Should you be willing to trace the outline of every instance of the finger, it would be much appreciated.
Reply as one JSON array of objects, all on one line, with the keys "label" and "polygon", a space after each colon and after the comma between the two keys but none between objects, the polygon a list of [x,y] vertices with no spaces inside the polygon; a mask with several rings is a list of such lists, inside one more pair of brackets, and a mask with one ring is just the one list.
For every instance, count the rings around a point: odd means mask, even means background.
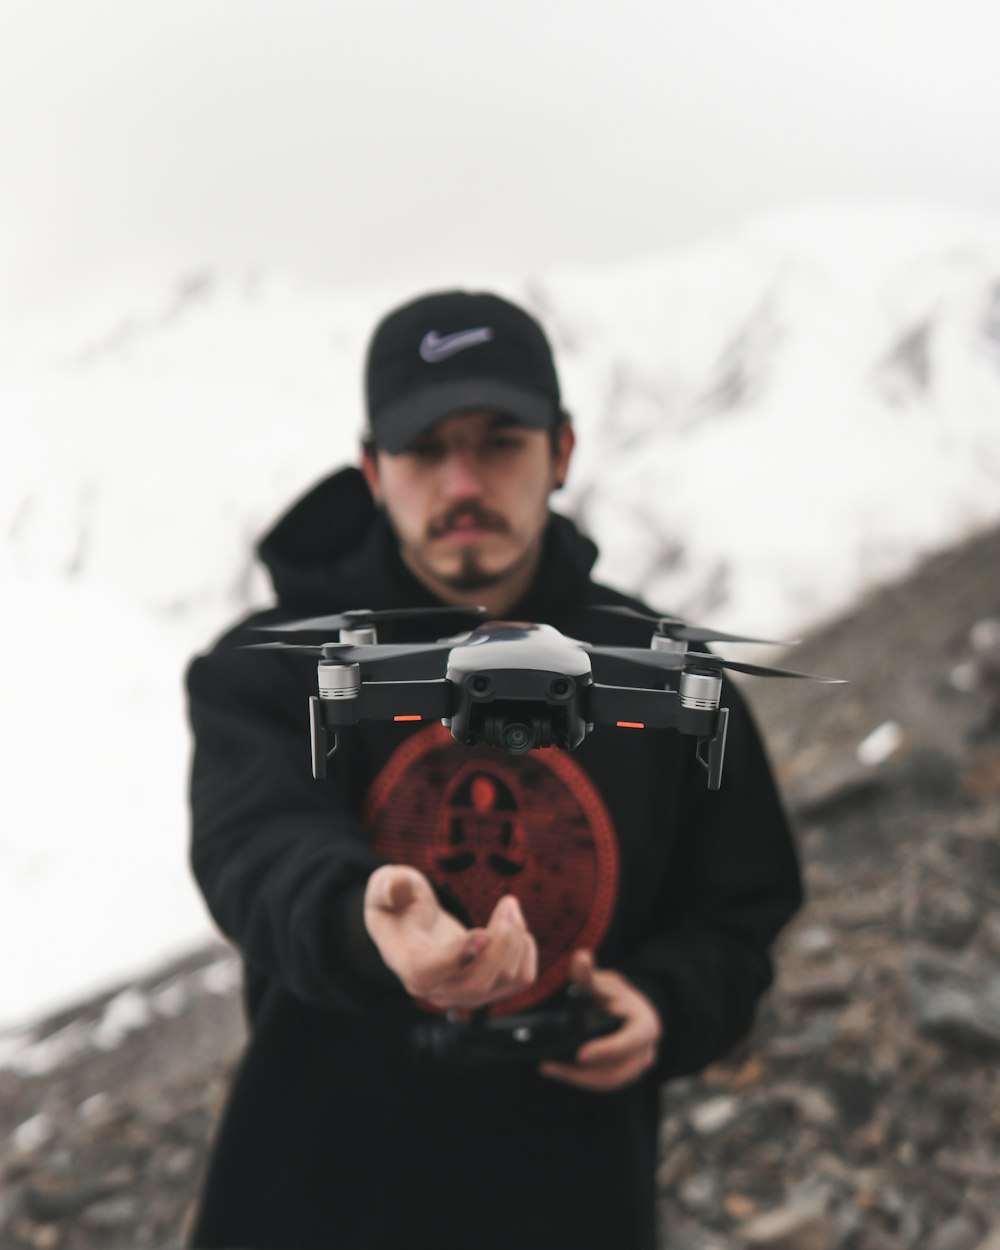
[{"label": "finger", "polygon": [[608,970],[601,970],[592,967],[585,991],[598,1006],[612,1014],[617,1016],[626,1024],[637,1017],[641,1017],[645,1014],[639,1009],[635,991],[618,973]]},{"label": "finger", "polygon": [[406,906],[409,900],[405,896],[405,891],[413,888],[403,874],[386,870],[371,876],[366,892],[365,905],[386,912],[392,913]]},{"label": "finger", "polygon": [[609,997],[610,1009],[623,1022],[614,1032],[587,1042],[577,1051],[576,1062],[585,1065],[609,1065],[624,1059],[628,1054],[651,1047],[656,1052],[662,1035],[662,1029],[658,1015],[650,1005],[633,991],[623,991]]},{"label": "finger", "polygon": [[512,975],[521,957],[528,933],[526,922],[517,899],[511,895],[505,895],[498,903],[494,909],[486,928],[493,938],[491,946],[491,958],[488,965],[484,964],[481,971],[484,980],[489,974],[498,980]]},{"label": "finger", "polygon": [[499,918],[494,932],[491,936],[491,945],[484,958],[479,962],[466,983],[468,989],[484,995],[484,1001],[493,1001],[520,987],[519,969],[526,956],[530,937],[523,919],[516,907],[506,908]]},{"label": "finger", "polygon": [[409,875],[400,875],[389,880],[385,898],[385,905],[387,910],[397,914],[406,910],[416,900],[416,888],[415,883]]},{"label": "finger", "polygon": [[594,968],[591,974],[588,991],[593,999],[606,1009],[623,1016],[629,1015],[632,996],[632,990],[616,972]]},{"label": "finger", "polygon": [[[547,1063],[540,1068],[542,1076],[584,1090],[597,1093],[610,1092],[619,1087],[619,1083],[610,1072],[583,1072],[570,1065],[562,1065]],[[623,1079],[621,1084],[628,1083]]]},{"label": "finger", "polygon": [[627,1024],[613,1033],[586,1043],[580,1047],[575,1056],[575,1063],[587,1068],[609,1067],[627,1061],[632,1055],[645,1049],[652,1044],[651,1040],[640,1027]]},{"label": "finger", "polygon": [[[621,978],[614,972],[597,968],[592,951],[580,948],[571,958],[569,975],[572,980],[602,1007],[614,1010],[613,1004],[620,1006]],[[622,1014],[619,1009],[615,1014]]]},{"label": "finger", "polygon": [[523,964],[519,971],[524,984],[529,985],[536,981],[538,973],[538,952],[537,941],[530,932],[527,937],[525,957]]},{"label": "finger", "polygon": [[586,991],[591,992],[595,967],[592,952],[586,949],[579,949],[573,953],[570,961],[569,978],[576,984]]},{"label": "finger", "polygon": [[540,1072],[543,1077],[561,1082],[583,1090],[598,1093],[610,1092],[629,1083],[633,1078],[630,1072],[624,1069],[606,1070],[582,1070],[572,1065],[548,1062],[540,1066]]},{"label": "finger", "polygon": [[486,930],[470,931],[460,957],[452,963],[437,962],[430,1001],[440,1004],[470,1007],[485,1005],[509,991],[506,986],[519,959],[526,936],[522,931],[523,922],[517,909],[508,904],[495,910]]},{"label": "finger", "polygon": [[527,928],[526,923],[518,899],[513,895],[508,894],[501,897],[495,905],[487,923],[486,928],[490,930],[497,929],[503,930],[512,925]]},{"label": "finger", "polygon": [[436,905],[436,899],[428,881],[418,870],[402,865],[387,865],[375,872],[369,880],[365,900],[366,907],[372,907],[389,914],[402,914],[420,902]]},{"label": "finger", "polygon": [[504,988],[505,996],[522,990],[534,981],[537,974],[537,946],[531,934],[527,931],[518,943],[510,966],[496,983],[498,989]]},{"label": "finger", "polygon": [[521,939],[512,950],[510,961],[498,980],[497,985],[505,984],[512,990],[519,989],[524,982],[524,972],[528,962],[530,951],[528,934],[524,934]]},{"label": "finger", "polygon": [[534,981],[537,975],[538,954],[537,943],[529,928],[519,903],[515,900],[517,904],[513,929],[516,940],[513,944],[513,956],[507,977],[510,981],[519,985],[527,985]]},{"label": "finger", "polygon": [[542,1076],[560,1081],[591,1092],[610,1092],[638,1080],[655,1062],[655,1050],[651,1047],[647,1047],[630,1056],[628,1060],[609,1068],[582,1068],[576,1064],[549,1061],[540,1065],[539,1071]]}]

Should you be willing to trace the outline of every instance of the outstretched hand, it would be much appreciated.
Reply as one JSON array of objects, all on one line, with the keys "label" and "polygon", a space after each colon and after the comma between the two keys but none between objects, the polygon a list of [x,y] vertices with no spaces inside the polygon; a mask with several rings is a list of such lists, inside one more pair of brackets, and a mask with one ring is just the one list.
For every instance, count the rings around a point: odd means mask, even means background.
[{"label": "outstretched hand", "polygon": [[624,1087],[641,1077],[654,1063],[662,1033],[662,1024],[658,1013],[648,998],[618,972],[596,968],[592,952],[580,949],[572,957],[569,978],[595,999],[600,1006],[622,1019],[623,1023],[615,1032],[585,1043],[577,1052],[572,1062],[546,1062],[540,1065],[541,1075],[595,1092],[607,1092]]},{"label": "outstretched hand", "polygon": [[442,907],[428,879],[418,870],[402,865],[386,865],[376,870],[369,879],[364,902],[365,925],[387,966],[396,974],[409,994],[442,1009],[475,1009],[520,991],[536,980],[538,959],[536,942],[529,930],[516,897],[508,894],[498,901],[485,927],[468,929]]}]

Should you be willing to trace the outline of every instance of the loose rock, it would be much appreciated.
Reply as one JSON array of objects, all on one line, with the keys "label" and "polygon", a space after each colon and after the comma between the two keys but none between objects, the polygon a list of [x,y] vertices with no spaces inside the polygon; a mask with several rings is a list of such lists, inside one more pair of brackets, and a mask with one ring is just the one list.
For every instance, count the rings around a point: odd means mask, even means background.
[{"label": "loose rock", "polygon": [[755,1250],[832,1250],[834,1242],[834,1226],[829,1216],[825,1199],[820,1197],[802,1199],[792,1204],[756,1217],[743,1227],[742,1236],[746,1246]]}]

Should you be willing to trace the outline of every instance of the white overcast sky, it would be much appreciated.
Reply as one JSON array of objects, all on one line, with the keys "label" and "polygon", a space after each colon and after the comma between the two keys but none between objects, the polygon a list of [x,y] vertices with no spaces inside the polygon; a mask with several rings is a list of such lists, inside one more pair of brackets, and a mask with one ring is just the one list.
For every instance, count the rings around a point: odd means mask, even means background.
[{"label": "white overcast sky", "polygon": [[1000,214],[1000,163],[996,159],[1000,9],[992,0],[704,0],[489,0],[2,0],[0,12],[0,308],[34,313],[72,288],[223,266],[264,267],[331,284],[459,279],[465,270],[519,274],[555,265],[601,262],[689,241],[780,206],[806,200],[902,198]]}]

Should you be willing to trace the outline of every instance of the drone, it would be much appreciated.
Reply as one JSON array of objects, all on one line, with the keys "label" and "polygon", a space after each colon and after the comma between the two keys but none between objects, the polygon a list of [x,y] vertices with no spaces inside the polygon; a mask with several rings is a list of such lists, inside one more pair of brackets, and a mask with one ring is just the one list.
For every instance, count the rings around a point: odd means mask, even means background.
[{"label": "drone", "polygon": [[[337,640],[318,643],[275,641],[249,644],[249,649],[270,649],[311,656],[317,660],[318,694],[309,699],[312,773],[317,780],[324,778],[343,731],[365,719],[409,723],[440,721],[460,744],[500,748],[515,756],[548,746],[574,751],[597,724],[626,729],[672,729],[697,739],[696,758],[706,772],[709,790],[721,787],[729,711],[721,703],[723,674],[727,669],[756,676],[795,678],[839,685],[842,679],[749,664],[690,649],[691,643],[732,642],[783,645],[691,625],[676,617],[655,616],[624,605],[590,605],[591,611],[636,618],[652,625],[650,647],[596,645],[567,636],[549,624],[487,619],[484,608],[361,609],[260,627],[268,632],[337,634]],[[378,625],[439,619],[479,621],[466,631],[430,643],[380,644]],[[595,666],[600,674],[656,681],[656,685],[613,684],[595,679]]]},{"label": "drone", "polygon": [[[313,777],[323,779],[343,731],[365,720],[411,723],[440,720],[461,745],[501,748],[515,757],[539,748],[576,749],[598,723],[625,729],[672,729],[697,739],[696,757],[707,773],[710,791],[721,787],[729,710],[721,704],[724,671],[834,683],[841,680],[733,661],[689,647],[710,642],[764,642],[689,624],[675,617],[655,616],[624,605],[591,605],[591,611],[639,619],[652,627],[649,647],[596,645],[566,636],[551,625],[509,620],[486,620],[486,610],[448,607],[353,611],[258,627],[265,632],[337,634],[337,640],[318,643],[275,641],[252,643],[249,647],[309,656],[317,661],[318,693],[309,699]],[[467,1020],[454,1017],[420,1022],[412,1039],[417,1060],[467,1067],[571,1058],[582,1042],[616,1031],[623,1021],[570,984],[555,1007],[512,1017],[491,1018],[489,1007],[478,1007]],[[380,644],[378,626],[458,618],[472,628],[432,643]],[[622,678],[624,685],[595,679],[600,678]]]}]

